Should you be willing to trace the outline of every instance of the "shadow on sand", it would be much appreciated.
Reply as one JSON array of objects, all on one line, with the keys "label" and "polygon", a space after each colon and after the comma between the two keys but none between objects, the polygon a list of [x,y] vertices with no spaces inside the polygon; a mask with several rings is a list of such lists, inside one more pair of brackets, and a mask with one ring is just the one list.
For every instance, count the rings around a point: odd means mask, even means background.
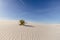
[{"label": "shadow on sand", "polygon": [[33,27],[35,26],[29,25],[23,25],[26,27]]}]

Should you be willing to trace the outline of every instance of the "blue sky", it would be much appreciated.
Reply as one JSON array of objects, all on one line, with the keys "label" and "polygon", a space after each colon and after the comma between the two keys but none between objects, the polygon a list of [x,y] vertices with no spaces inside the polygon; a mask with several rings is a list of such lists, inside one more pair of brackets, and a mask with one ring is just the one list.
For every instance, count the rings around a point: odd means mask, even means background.
[{"label": "blue sky", "polygon": [[60,23],[60,1],[58,0],[0,0],[0,20],[7,20],[5,19],[10,20],[17,20],[22,19],[30,21],[39,22],[53,23]]}]

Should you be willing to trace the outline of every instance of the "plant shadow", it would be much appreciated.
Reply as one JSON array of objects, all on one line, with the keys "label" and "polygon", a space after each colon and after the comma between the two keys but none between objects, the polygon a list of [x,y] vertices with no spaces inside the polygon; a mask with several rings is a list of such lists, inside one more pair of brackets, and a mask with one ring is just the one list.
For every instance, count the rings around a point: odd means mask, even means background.
[{"label": "plant shadow", "polygon": [[35,26],[29,25],[23,25],[26,27],[33,27]]}]

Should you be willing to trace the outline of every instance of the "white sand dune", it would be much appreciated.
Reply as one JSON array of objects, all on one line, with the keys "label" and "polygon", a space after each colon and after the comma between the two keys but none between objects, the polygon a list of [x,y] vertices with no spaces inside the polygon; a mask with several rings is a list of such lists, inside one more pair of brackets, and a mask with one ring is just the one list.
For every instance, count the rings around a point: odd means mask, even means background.
[{"label": "white sand dune", "polygon": [[60,40],[60,25],[58,24],[42,24],[32,23],[28,23],[28,24],[24,26],[20,26],[19,23],[19,21],[13,21],[15,20],[11,21],[0,21],[0,40]]}]

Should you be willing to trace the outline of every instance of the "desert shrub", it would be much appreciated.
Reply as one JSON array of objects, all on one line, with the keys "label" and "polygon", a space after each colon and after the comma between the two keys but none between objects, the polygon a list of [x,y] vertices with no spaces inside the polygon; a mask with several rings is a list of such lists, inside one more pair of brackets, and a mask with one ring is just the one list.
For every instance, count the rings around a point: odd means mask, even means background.
[{"label": "desert shrub", "polygon": [[25,25],[25,21],[24,20],[20,20],[20,25]]}]

